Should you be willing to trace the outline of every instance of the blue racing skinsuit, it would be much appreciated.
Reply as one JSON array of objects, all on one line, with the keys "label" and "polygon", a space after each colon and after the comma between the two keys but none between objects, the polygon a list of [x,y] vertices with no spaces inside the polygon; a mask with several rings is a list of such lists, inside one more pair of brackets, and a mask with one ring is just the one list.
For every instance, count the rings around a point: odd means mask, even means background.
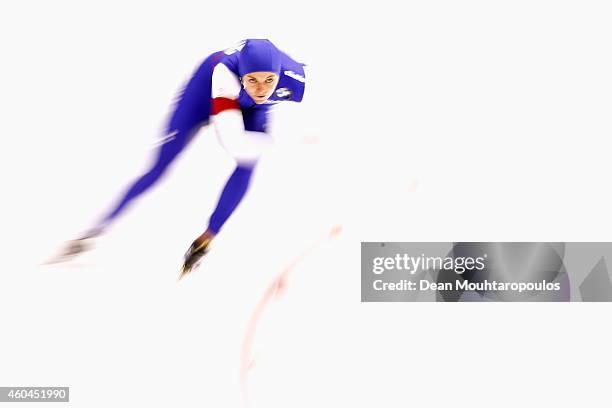
[{"label": "blue racing skinsuit", "polygon": [[[266,124],[267,112],[273,104],[283,101],[302,102],[305,85],[304,65],[295,61],[283,52],[278,50],[267,40],[244,40],[237,47],[214,53],[206,58],[193,75],[182,92],[165,130],[163,142],[158,151],[156,160],[150,169],[136,180],[109,213],[105,215],[96,228],[101,230],[107,227],[126,207],[135,198],[151,187],[164,173],[170,164],[185,147],[202,126],[213,123],[222,142],[227,139],[226,149],[232,154],[228,146],[240,147],[243,142],[259,138],[266,137]],[[237,152],[237,166],[227,181],[214,211],[209,220],[208,230],[217,234],[238,205],[247,191],[257,157],[249,154],[243,158]],[[279,82],[272,96],[263,104],[256,104],[240,85],[241,73],[253,72],[247,69],[261,71],[278,70]],[[259,49],[266,51],[271,47],[274,51],[279,64],[272,68],[268,66],[268,56]]]}]

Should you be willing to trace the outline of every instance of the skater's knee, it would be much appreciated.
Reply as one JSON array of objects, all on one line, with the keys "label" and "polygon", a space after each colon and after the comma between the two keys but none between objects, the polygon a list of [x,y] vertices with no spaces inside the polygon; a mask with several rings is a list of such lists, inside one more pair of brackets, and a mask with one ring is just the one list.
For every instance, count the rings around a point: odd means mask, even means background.
[{"label": "skater's knee", "polygon": [[169,163],[163,162],[155,162],[149,169],[149,170],[144,173],[140,178],[140,180],[152,184],[166,172]]}]

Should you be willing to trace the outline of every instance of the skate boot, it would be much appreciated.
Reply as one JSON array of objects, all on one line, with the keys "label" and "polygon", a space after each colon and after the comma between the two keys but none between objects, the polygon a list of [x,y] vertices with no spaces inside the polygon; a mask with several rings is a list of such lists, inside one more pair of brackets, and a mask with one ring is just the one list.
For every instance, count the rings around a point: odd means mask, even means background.
[{"label": "skate boot", "polygon": [[186,275],[199,266],[202,257],[209,251],[208,247],[213,237],[204,235],[204,236],[199,238],[194,241],[186,253],[184,257],[184,262],[179,279]]},{"label": "skate boot", "polygon": [[91,249],[95,240],[95,235],[91,235],[69,241],[67,243],[61,253],[45,263],[49,265],[52,264],[67,262],[73,259],[79,255]]}]

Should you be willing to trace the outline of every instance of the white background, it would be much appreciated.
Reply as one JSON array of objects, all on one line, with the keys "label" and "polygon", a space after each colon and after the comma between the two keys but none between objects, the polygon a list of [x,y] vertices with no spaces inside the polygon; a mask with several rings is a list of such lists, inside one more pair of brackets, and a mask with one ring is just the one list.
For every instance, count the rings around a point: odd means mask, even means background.
[{"label": "white background", "polygon": [[[0,386],[71,386],[71,406],[240,406],[239,354],[249,319],[269,283],[311,245],[315,246],[292,270],[284,297],[267,308],[255,338],[255,365],[249,374],[250,406],[510,407],[521,406],[607,406],[610,359],[609,304],[360,304],[360,241],[611,241],[609,188],[612,92],[611,13],[606,1],[511,1],[306,3],[285,1],[245,2],[144,2],[8,1],[0,5],[0,107],[2,198],[2,271],[0,275]],[[248,196],[228,223],[200,269],[179,284],[176,279],[184,251],[203,228],[233,165],[209,129],[202,131],[159,185],[135,204],[91,252],[71,264],[45,268],[38,265],[92,223],[147,166],[176,92],[204,57],[243,38],[267,38],[311,68],[304,104],[280,107],[275,125],[279,144],[261,163]],[[325,238],[335,224],[344,227],[337,239]]]}]

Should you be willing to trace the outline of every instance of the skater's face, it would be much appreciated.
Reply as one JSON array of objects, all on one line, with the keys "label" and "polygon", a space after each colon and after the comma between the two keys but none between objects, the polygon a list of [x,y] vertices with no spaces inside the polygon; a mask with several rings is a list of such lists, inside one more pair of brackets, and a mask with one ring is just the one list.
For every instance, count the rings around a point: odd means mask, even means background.
[{"label": "skater's face", "polygon": [[272,72],[253,72],[244,75],[242,79],[243,86],[248,95],[258,104],[265,103],[275,90],[279,80],[279,76]]}]

